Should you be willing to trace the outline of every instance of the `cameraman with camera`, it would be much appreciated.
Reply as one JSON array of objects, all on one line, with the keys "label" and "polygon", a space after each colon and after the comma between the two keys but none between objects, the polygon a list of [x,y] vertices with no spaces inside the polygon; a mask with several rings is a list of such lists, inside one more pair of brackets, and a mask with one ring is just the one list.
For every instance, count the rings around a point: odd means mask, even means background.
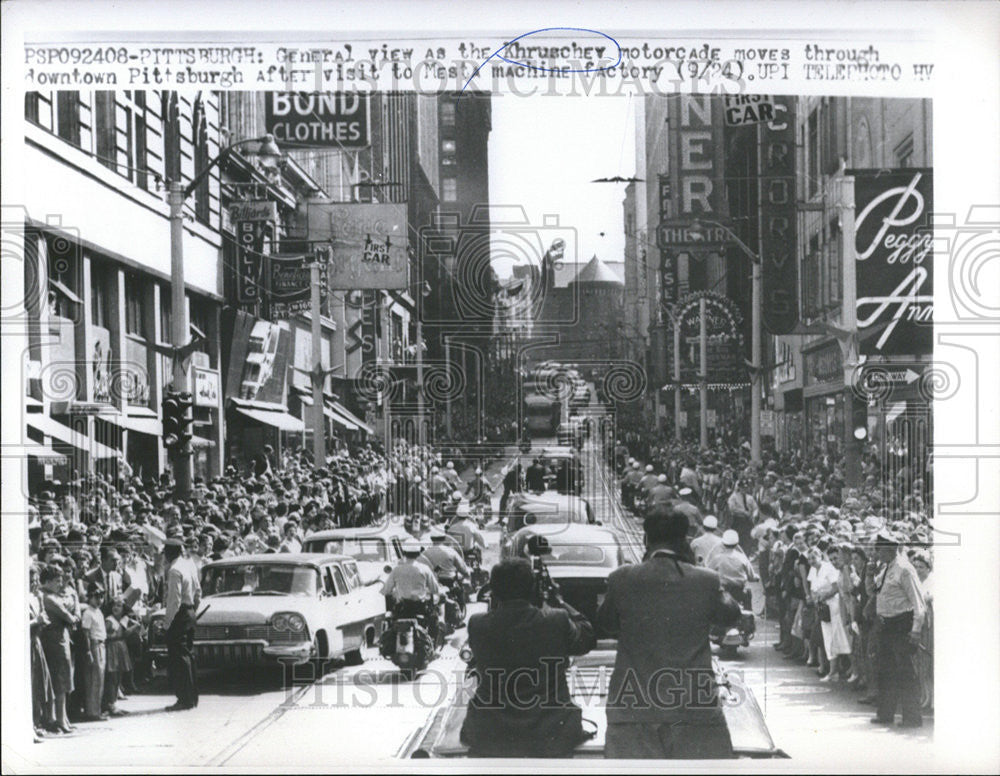
[{"label": "cameraman with camera", "polygon": [[471,757],[570,757],[575,747],[588,737],[582,729],[582,710],[572,702],[566,676],[570,656],[586,654],[596,645],[594,629],[584,616],[563,601],[544,569],[541,557],[549,547],[543,538],[534,544],[532,561],[520,557],[502,561],[493,567],[490,580],[492,595],[490,611],[472,616],[468,622],[469,645],[479,680],[461,731],[461,739],[470,749]]}]

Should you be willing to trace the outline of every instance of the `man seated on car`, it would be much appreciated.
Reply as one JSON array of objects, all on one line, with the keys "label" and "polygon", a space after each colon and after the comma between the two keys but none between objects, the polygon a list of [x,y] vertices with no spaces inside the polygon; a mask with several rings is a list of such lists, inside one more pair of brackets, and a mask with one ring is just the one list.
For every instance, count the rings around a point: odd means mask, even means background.
[{"label": "man seated on car", "polygon": [[475,695],[470,701],[460,737],[474,757],[567,757],[586,737],[582,727],[582,711],[571,700],[566,674],[570,656],[587,654],[596,644],[594,631],[589,621],[553,591],[541,608],[530,603],[537,585],[530,561],[523,558],[514,558],[499,562],[492,570],[490,581],[493,605],[490,611],[472,616],[468,624],[469,645],[479,680]]}]

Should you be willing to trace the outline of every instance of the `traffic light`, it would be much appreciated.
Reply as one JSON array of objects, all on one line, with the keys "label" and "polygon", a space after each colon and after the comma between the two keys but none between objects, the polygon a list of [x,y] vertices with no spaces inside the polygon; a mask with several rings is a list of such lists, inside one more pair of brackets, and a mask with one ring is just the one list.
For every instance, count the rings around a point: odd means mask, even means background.
[{"label": "traffic light", "polygon": [[862,443],[866,441],[868,437],[868,408],[866,402],[854,396],[852,403],[851,414],[852,423],[851,428],[854,439]]},{"label": "traffic light", "polygon": [[193,419],[189,413],[193,404],[192,395],[188,392],[178,392],[172,389],[166,389],[162,403],[163,443],[166,450],[183,455],[191,454],[192,425]]}]

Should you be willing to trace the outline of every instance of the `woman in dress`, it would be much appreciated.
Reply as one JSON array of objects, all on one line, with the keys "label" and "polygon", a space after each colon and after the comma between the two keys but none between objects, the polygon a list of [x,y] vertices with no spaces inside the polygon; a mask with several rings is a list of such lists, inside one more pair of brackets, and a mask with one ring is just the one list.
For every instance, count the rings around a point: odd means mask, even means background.
[{"label": "woman in dress", "polygon": [[36,736],[43,737],[45,729],[53,726],[52,704],[55,698],[51,679],[40,634],[49,623],[48,618],[44,611],[43,594],[40,588],[40,566],[32,565],[29,571],[29,613],[31,648],[31,673],[34,729]]},{"label": "woman in dress", "polygon": [[49,565],[40,574],[44,611],[50,621],[41,631],[41,639],[52,683],[54,698],[53,731],[69,733],[76,729],[70,725],[67,714],[67,696],[74,690],[73,659],[71,652],[71,633],[80,621],[73,611],[73,602],[65,592],[62,570],[56,565]]},{"label": "woman in dress", "polygon": [[820,671],[823,681],[830,681],[837,673],[844,679],[842,658],[851,654],[850,638],[842,620],[839,587],[840,573],[834,563],[815,547],[811,557],[815,574],[811,581],[811,593],[819,611],[824,603],[828,609],[828,616],[819,615],[823,646],[827,659],[827,671]]},{"label": "woman in dress", "polygon": [[140,623],[133,623],[125,613],[123,596],[117,596],[112,603],[111,613],[106,619],[107,649],[107,659],[104,689],[104,710],[112,716],[121,716],[128,713],[117,708],[117,703],[122,676],[133,669],[127,641],[128,637],[140,627]]}]

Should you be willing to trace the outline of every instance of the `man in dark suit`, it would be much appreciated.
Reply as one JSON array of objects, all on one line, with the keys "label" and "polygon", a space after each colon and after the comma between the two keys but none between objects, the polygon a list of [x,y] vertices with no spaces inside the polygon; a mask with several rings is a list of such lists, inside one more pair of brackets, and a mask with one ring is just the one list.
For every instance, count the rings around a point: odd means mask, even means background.
[{"label": "man in dark suit", "polygon": [[740,616],[740,607],[722,590],[717,573],[697,566],[687,540],[688,516],[671,506],[651,511],[644,523],[647,553],[642,564],[621,567],[609,576],[607,594],[596,616],[597,629],[618,637],[616,664],[609,684],[605,757],[611,759],[665,758],[690,759],[733,757],[732,744],[722,709],[718,706],[709,640],[711,624],[728,626]]},{"label": "man in dark suit", "polygon": [[566,675],[570,656],[586,654],[596,644],[594,631],[587,619],[555,594],[540,608],[530,603],[536,587],[531,563],[520,557],[498,563],[491,572],[493,607],[489,612],[472,616],[468,623],[469,644],[479,682],[462,728],[461,739],[470,749],[470,755],[486,757],[569,757],[576,746],[584,740],[581,710],[571,700]]},{"label": "man in dark suit", "polygon": [[96,585],[103,588],[101,599],[101,608],[105,615],[110,614],[112,603],[117,596],[122,595],[131,587],[131,580],[129,574],[123,569],[119,571],[121,558],[117,551],[113,547],[105,545],[102,551],[101,564],[84,575],[81,581],[81,586],[86,587]]},{"label": "man in dark suit", "polygon": [[529,491],[537,492],[544,491],[546,486],[545,482],[545,478],[548,472],[546,468],[541,462],[540,458],[535,458],[531,466],[526,471],[526,486]]}]

